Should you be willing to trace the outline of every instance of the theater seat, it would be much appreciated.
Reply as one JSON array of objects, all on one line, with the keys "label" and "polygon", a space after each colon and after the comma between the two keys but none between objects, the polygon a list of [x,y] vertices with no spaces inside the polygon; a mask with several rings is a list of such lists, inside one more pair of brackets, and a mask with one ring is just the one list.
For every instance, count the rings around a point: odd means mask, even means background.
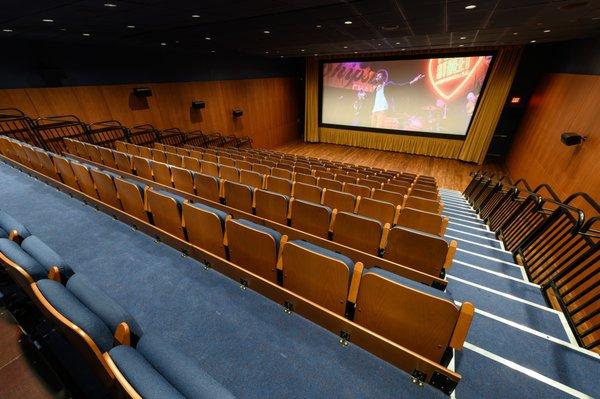
[{"label": "theater seat", "polygon": [[146,192],[147,210],[152,213],[153,221],[155,226],[181,239],[185,239],[185,233],[183,228],[181,214],[182,210],[182,206],[187,200],[182,197],[165,190],[160,190],[148,189]]},{"label": "theater seat", "polygon": [[19,242],[24,239],[30,236],[31,234],[27,228],[10,215],[4,211],[0,210],[0,238],[7,238]]},{"label": "theater seat", "polygon": [[356,323],[433,361],[447,365],[452,355],[448,348],[461,349],[472,319],[474,310],[470,303],[465,303],[459,308],[454,304],[453,300],[447,293],[402,277],[388,271],[377,268],[364,269],[358,292],[354,317]]},{"label": "theater seat", "polygon": [[290,203],[290,225],[294,228],[319,237],[327,239],[328,238],[332,219],[332,210],[330,207],[296,199],[292,199]]},{"label": "theater seat", "polygon": [[122,206],[118,196],[115,184],[113,179],[116,175],[107,172],[92,168],[90,172],[100,200],[104,203],[118,209],[122,210]]},{"label": "theater seat", "polygon": [[130,346],[122,345],[112,348],[105,357],[125,393],[131,397],[141,397],[145,399],[176,399],[183,398],[206,399],[217,398],[221,399],[234,398],[232,394],[203,370],[197,361],[176,348],[166,341],[153,334],[145,334],[134,349]]},{"label": "theater seat", "polygon": [[378,220],[371,218],[346,212],[339,212],[335,217],[332,229],[332,240],[339,243],[362,251],[374,255],[378,255],[380,249],[384,246],[389,228],[389,224],[383,224]]},{"label": "theater seat", "polygon": [[405,207],[401,211],[397,221],[398,226],[406,227],[443,237],[448,224],[448,218],[439,214],[430,212],[423,211],[416,209]]},{"label": "theater seat", "polygon": [[0,259],[15,282],[27,293],[31,296],[30,284],[41,279],[51,278],[53,280],[65,282],[73,273],[72,269],[64,261],[61,257],[44,243],[37,236],[29,235],[20,245],[13,241],[6,239],[0,239]]},{"label": "theater seat", "polygon": [[260,217],[282,224],[287,225],[289,197],[281,194],[263,190],[257,190],[254,197],[255,205],[255,214]]},{"label": "theater seat", "polygon": [[226,205],[248,213],[252,213],[253,205],[253,197],[255,189],[253,187],[227,180],[225,180],[222,185],[223,189],[223,196]]},{"label": "theater seat", "polygon": [[406,201],[405,206],[412,208],[417,209],[428,212],[431,212],[439,214],[443,211],[443,204],[437,201],[427,199],[411,195],[409,195]]},{"label": "theater seat", "polygon": [[79,273],[72,276],[65,286],[53,280],[43,279],[31,285],[35,301],[47,319],[53,321],[66,336],[77,348],[88,361],[95,373],[107,384],[112,378],[112,374],[102,354],[110,350],[115,342],[127,345],[137,342],[139,337],[143,334],[142,330],[135,320],[120,305],[92,283],[83,275]]},{"label": "theater seat", "polygon": [[171,174],[173,185],[176,189],[195,195],[193,178],[191,173],[189,170],[174,166],[171,166]]},{"label": "theater seat", "polygon": [[376,219],[383,223],[388,223],[390,226],[395,224],[397,218],[400,211],[400,205],[395,206],[391,203],[369,198],[360,198],[357,208],[357,214]]},{"label": "theater seat", "polygon": [[237,265],[270,281],[276,283],[278,282],[277,266],[277,262],[279,254],[280,246],[287,241],[287,236],[283,236],[277,231],[244,219],[230,219],[226,221],[226,228],[225,243],[228,247],[230,261]]},{"label": "theater seat", "polygon": [[220,189],[219,182],[218,178],[214,176],[201,173],[193,173],[193,177],[196,193],[199,197],[207,199],[215,202],[219,202],[220,194]]},{"label": "theater seat", "polygon": [[333,190],[325,189],[323,195],[323,204],[333,209],[335,209],[339,212],[354,212],[356,205],[356,197],[354,194]]},{"label": "theater seat", "polygon": [[135,217],[145,222],[149,222],[145,207],[145,192],[146,186],[144,183],[131,179],[114,178],[114,180],[118,195],[122,205],[123,210],[130,215]]},{"label": "theater seat", "polygon": [[389,231],[387,242],[383,257],[389,260],[415,269],[429,274],[436,277],[443,277],[446,269],[452,265],[452,261],[457,245],[456,241],[447,242],[439,236],[408,228],[396,226]]},{"label": "theater seat", "polygon": [[182,209],[182,220],[187,232],[189,242],[201,248],[218,256],[225,258],[225,249],[223,243],[225,224],[228,215],[222,211],[200,203],[184,203]]},{"label": "theater seat", "polygon": [[[354,292],[358,291],[358,284],[362,271],[362,266],[360,262],[356,264],[348,257],[305,241],[295,240],[283,245],[280,267],[283,273],[283,286],[288,289],[340,315],[345,315],[351,284],[357,285]],[[355,267],[357,272],[355,278],[353,278]],[[353,302],[356,298],[350,298]]]}]

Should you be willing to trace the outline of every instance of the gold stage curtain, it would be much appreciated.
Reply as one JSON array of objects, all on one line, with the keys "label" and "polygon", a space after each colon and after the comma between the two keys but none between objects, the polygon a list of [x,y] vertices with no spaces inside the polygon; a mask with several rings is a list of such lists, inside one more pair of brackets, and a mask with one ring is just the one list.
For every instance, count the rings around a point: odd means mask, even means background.
[{"label": "gold stage curtain", "polygon": [[[482,163],[488,148],[516,72],[522,51],[522,46],[511,46],[497,49],[496,58],[480,103],[467,136],[466,140],[458,140],[394,134],[373,133],[348,129],[318,127],[319,70],[318,65],[319,60],[315,57],[307,58],[306,63],[305,126],[305,141],[330,143],[440,157],[456,159],[472,162]],[[495,50],[488,48],[476,48],[468,51]],[[457,51],[453,49],[445,51],[440,51],[439,54]],[[428,55],[423,50],[412,54]]]}]

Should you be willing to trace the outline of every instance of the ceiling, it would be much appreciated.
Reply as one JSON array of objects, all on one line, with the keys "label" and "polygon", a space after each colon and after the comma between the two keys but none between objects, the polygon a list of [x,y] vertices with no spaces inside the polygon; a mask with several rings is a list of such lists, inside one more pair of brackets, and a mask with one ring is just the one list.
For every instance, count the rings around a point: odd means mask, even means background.
[{"label": "ceiling", "polygon": [[[0,38],[37,39],[71,43],[92,43],[142,47],[177,48],[200,52],[239,52],[268,55],[273,57],[378,52],[397,50],[448,48],[550,42],[598,35],[600,31],[600,0],[348,0],[344,1],[288,0],[204,0],[200,1],[126,0],[53,0],[1,0],[0,5]],[[470,4],[477,7],[467,9]]]}]

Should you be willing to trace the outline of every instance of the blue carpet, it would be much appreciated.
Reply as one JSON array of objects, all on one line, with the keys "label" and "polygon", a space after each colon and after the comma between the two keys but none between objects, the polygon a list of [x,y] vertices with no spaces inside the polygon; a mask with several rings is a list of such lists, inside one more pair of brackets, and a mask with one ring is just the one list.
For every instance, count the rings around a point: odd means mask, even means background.
[{"label": "blue carpet", "polygon": [[469,301],[477,308],[523,325],[560,339],[567,340],[568,338],[560,321],[559,316],[555,313],[543,310],[528,304],[513,300],[491,292],[478,288],[450,278],[448,278],[449,283],[446,291],[456,300],[462,302]]},{"label": "blue carpet", "polygon": [[484,228],[452,221],[453,220],[449,220],[448,227],[458,230],[463,231],[474,234],[478,234],[483,236],[492,238],[496,238],[495,233],[488,230]]},{"label": "blue carpet", "polygon": [[[527,376],[513,369],[500,364],[486,357],[468,349],[464,349],[463,352],[456,352],[456,368],[462,372],[463,379],[456,389],[456,398],[493,398],[512,399],[535,398],[554,399],[570,397],[561,391]],[[522,386],[526,391],[521,390]]]},{"label": "blue carpet", "polygon": [[545,376],[595,397],[600,397],[600,385],[597,380],[600,375],[600,360],[570,349],[564,346],[533,335],[515,328],[508,327],[502,323],[481,315],[475,315],[468,337],[468,342],[536,371]]},{"label": "blue carpet", "polygon": [[462,219],[462,220],[474,222],[480,224],[484,224],[481,220],[477,218],[475,214],[469,215],[464,213],[464,212],[453,210],[455,209],[444,209],[442,213],[443,215],[448,217],[450,219],[457,219],[457,221]]},{"label": "blue carpet", "polygon": [[462,251],[462,247],[459,243],[454,259],[462,261],[469,264],[489,269],[490,270],[496,271],[510,275],[514,277],[522,278],[522,273],[520,268],[512,262],[508,263],[480,256],[476,254]]},{"label": "blue carpet", "polygon": [[492,274],[463,265],[459,263],[453,263],[452,269],[447,270],[449,275],[458,277],[462,279],[488,287],[541,305],[547,305],[541,292],[540,288],[517,281],[500,277]]},{"label": "blue carpet", "polygon": [[2,208],[30,227],[33,233],[59,252],[72,266],[75,271],[87,275],[134,316],[146,332],[158,333],[198,360],[208,373],[238,396],[247,398],[284,397],[304,398],[321,397],[377,397],[388,398],[407,397],[444,397],[442,393],[429,386],[421,389],[411,383],[407,374],[354,345],[343,348],[339,345],[337,336],[296,315],[286,315],[279,305],[249,290],[240,290],[238,284],[214,271],[205,271],[201,264],[162,244],[156,244],[152,239],[56,190],[2,164],[0,168],[0,187],[11,187],[0,191]]},{"label": "blue carpet", "polygon": [[445,234],[459,238],[494,247],[500,249],[502,244],[497,240],[492,238],[481,236],[474,235],[470,233],[466,233],[461,231],[458,231],[452,228],[453,229],[447,229]]},{"label": "blue carpet", "polygon": [[498,248],[493,248],[472,243],[468,242],[461,238],[453,235],[452,232],[447,232],[444,238],[448,241],[452,240],[456,240],[459,248],[465,251],[473,252],[483,256],[489,257],[506,262],[514,263],[514,259],[512,253],[503,250]]}]

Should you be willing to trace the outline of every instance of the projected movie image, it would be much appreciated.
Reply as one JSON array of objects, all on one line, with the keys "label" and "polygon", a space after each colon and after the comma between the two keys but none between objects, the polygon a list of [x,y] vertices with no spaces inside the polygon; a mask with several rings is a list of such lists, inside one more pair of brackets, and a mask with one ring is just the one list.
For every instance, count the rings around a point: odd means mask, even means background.
[{"label": "projected movie image", "polygon": [[492,55],[478,56],[400,60],[324,63],[322,81],[321,123],[325,125],[337,125],[367,129],[379,129],[426,133],[456,137],[465,136],[474,114],[488,74]]}]

